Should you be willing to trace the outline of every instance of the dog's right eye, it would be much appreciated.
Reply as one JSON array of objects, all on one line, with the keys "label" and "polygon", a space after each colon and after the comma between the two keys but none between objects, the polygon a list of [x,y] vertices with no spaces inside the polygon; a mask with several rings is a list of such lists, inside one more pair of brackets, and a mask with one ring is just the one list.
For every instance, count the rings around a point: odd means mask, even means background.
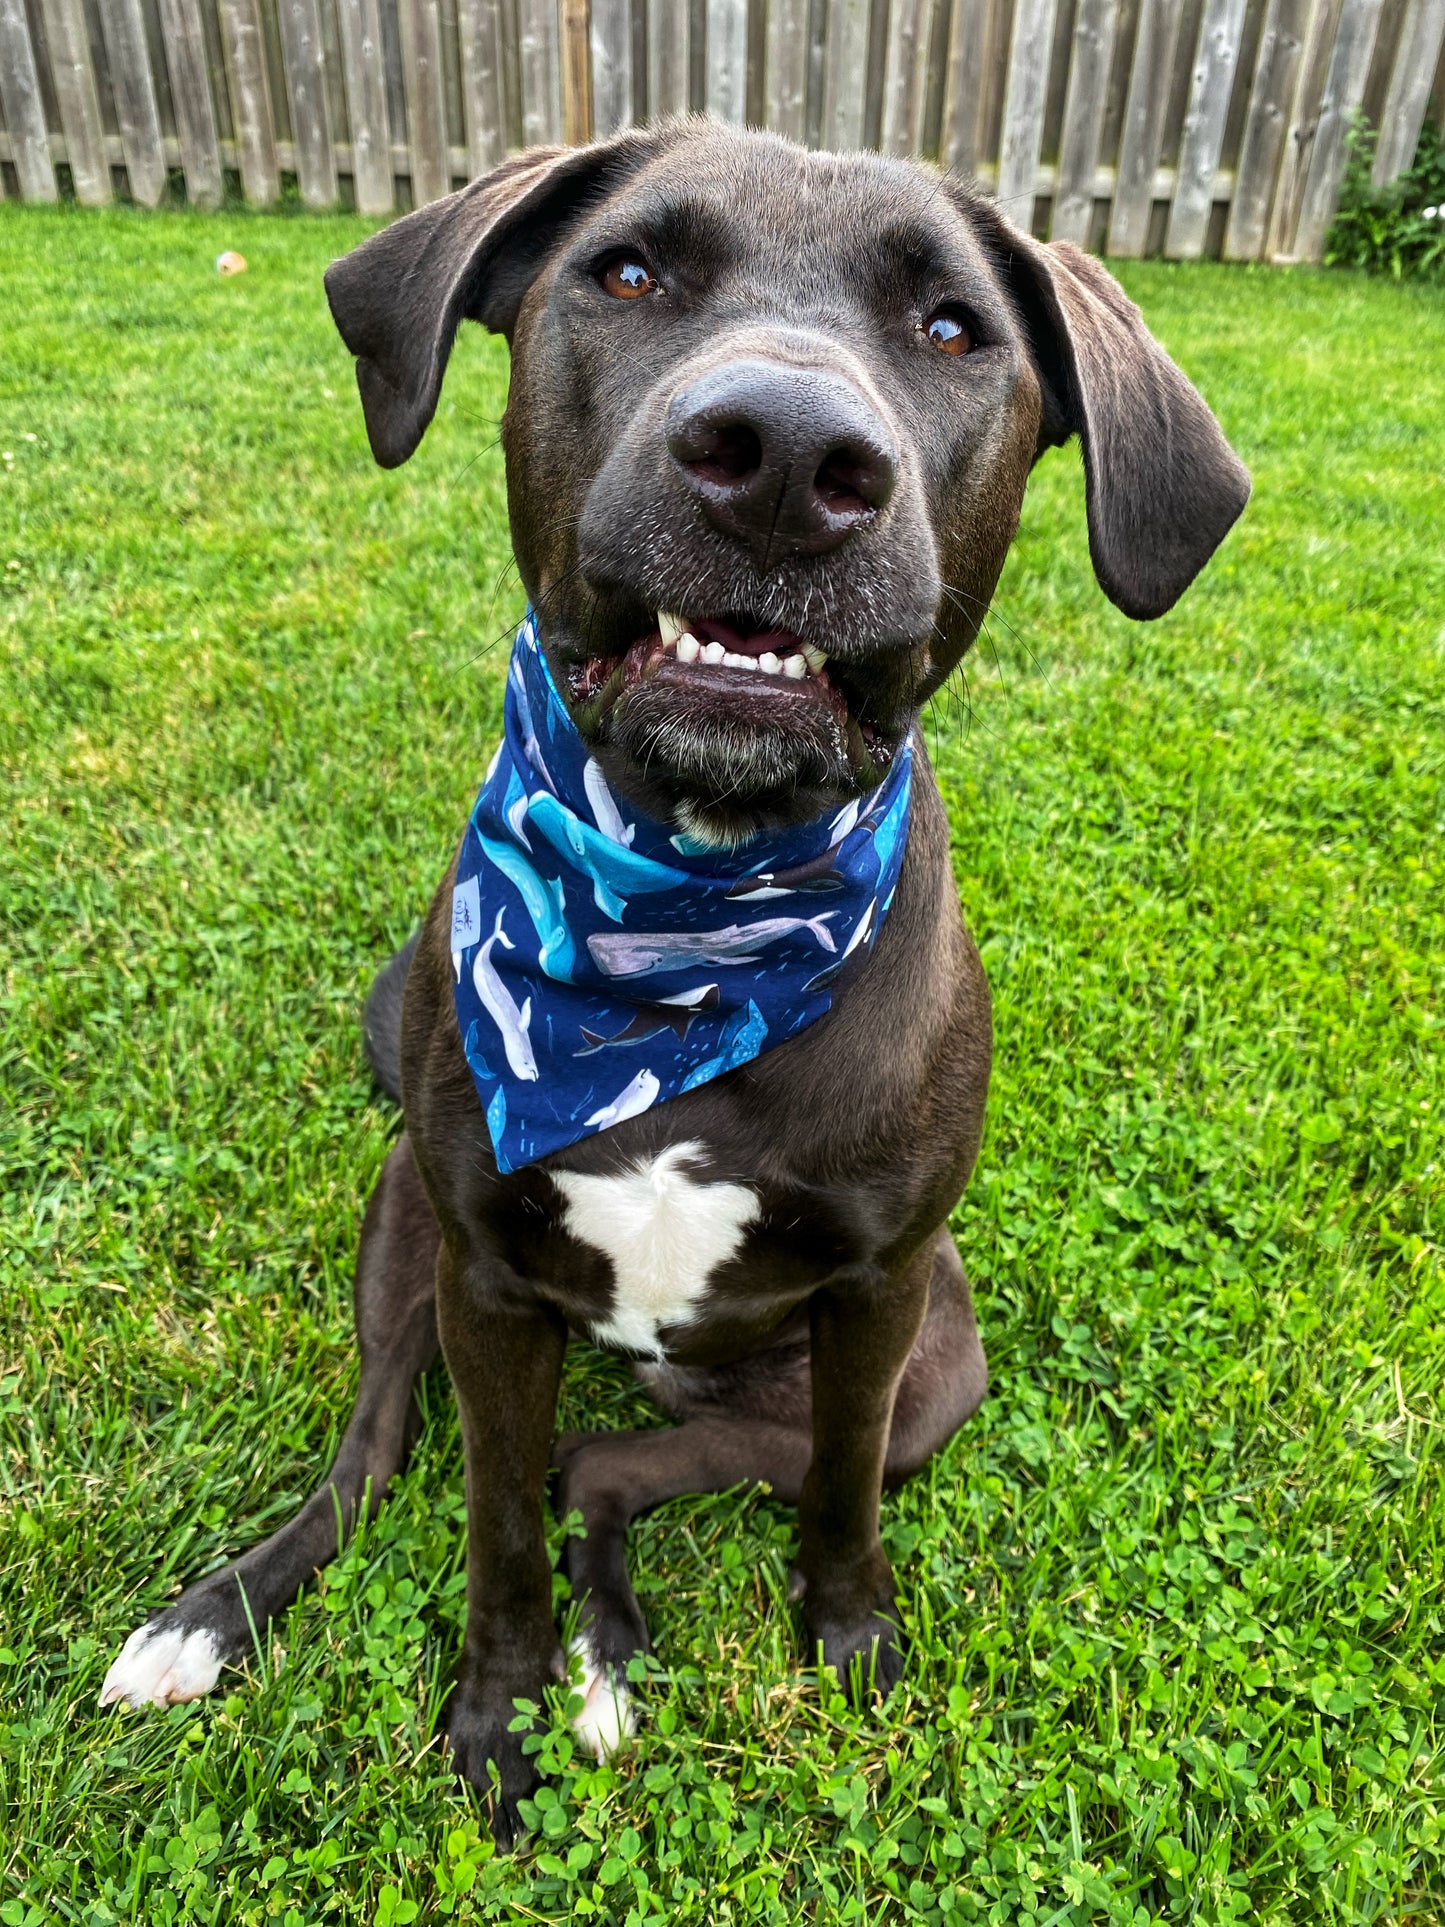
[{"label": "dog's right eye", "polygon": [[622,300],[635,300],[656,290],[657,282],[645,265],[634,257],[619,254],[606,264],[600,276],[601,285],[609,295]]}]

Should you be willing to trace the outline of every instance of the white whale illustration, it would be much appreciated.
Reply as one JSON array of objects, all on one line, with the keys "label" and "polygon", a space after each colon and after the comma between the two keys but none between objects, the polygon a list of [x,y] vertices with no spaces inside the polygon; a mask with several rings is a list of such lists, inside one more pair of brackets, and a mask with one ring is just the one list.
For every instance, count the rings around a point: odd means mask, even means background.
[{"label": "white whale illustration", "polygon": [[528,1035],[531,1010],[530,996],[518,1008],[491,962],[491,954],[498,941],[507,949],[515,947],[502,929],[504,910],[499,910],[492,935],[478,950],[473,967],[473,980],[478,997],[498,1028],[508,1063],[514,1075],[525,1081],[536,1081],[539,1073]]},{"label": "white whale illustration", "polygon": [[836,943],[827,925],[834,912],[825,912],[812,919],[776,917],[749,924],[735,924],[709,932],[642,933],[608,932],[588,936],[587,946],[597,965],[611,977],[622,978],[699,964],[725,965],[754,962],[767,946],[798,931],[808,930],[826,952],[836,953]]},{"label": "white whale illustration", "polygon": [[655,1102],[660,1090],[660,1080],[648,1069],[642,1069],[612,1102],[604,1106],[585,1120],[586,1127],[607,1128],[644,1112]]},{"label": "white whale illustration", "polygon": [[613,842],[626,846],[631,846],[635,833],[635,824],[624,824],[619,809],[602,770],[594,758],[588,756],[583,773],[584,788],[599,830]]}]

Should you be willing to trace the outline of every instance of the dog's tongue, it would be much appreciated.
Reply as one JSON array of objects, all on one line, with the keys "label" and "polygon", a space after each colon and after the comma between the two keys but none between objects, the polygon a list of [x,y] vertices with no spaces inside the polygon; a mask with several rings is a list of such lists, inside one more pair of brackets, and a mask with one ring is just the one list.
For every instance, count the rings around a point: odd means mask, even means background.
[{"label": "dog's tongue", "polygon": [[704,642],[715,641],[732,653],[759,656],[770,651],[782,659],[801,648],[800,640],[793,632],[777,629],[744,635],[725,622],[709,619],[689,619],[688,628]]}]

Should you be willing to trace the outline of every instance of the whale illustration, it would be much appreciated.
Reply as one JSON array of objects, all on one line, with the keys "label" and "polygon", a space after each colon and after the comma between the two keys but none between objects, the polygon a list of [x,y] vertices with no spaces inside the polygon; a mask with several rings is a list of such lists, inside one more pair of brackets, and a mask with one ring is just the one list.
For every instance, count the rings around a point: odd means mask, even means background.
[{"label": "whale illustration", "polygon": [[524,752],[529,763],[545,780],[549,786],[555,787],[543,757],[520,664],[513,660],[511,678],[518,714],[522,727]]},{"label": "whale illustration", "polygon": [[528,802],[527,793],[515,767],[510,767],[508,773],[503,815],[509,827],[520,843],[530,852],[531,844],[526,834],[524,824]]},{"label": "whale illustration", "polygon": [[609,977],[625,978],[696,965],[727,965],[753,962],[771,944],[799,931],[808,931],[826,952],[836,952],[835,941],[827,925],[834,912],[825,912],[812,919],[775,917],[749,925],[735,924],[711,932],[605,933],[590,935],[586,942],[593,959]]},{"label": "whale illustration", "polygon": [[868,905],[849,939],[842,954],[835,963],[827,967],[804,985],[804,994],[810,994],[836,985],[843,976],[860,945],[866,943],[871,947],[872,935],[879,901],[875,897]]},{"label": "whale illustration", "polygon": [[564,858],[579,865],[591,877],[596,907],[614,922],[620,922],[630,895],[669,890],[689,883],[686,873],[635,854],[586,823],[564,807],[555,796],[539,791],[529,797],[528,818]]},{"label": "whale illustration", "polygon": [[700,988],[659,999],[641,1009],[623,1030],[608,1038],[584,1026],[579,1027],[587,1047],[573,1054],[578,1057],[589,1056],[605,1048],[635,1043],[655,1035],[662,1029],[670,1028],[679,1041],[684,1041],[695,1018],[703,1011],[715,1009],[720,1001],[718,984],[710,984]]},{"label": "whale illustration", "polygon": [[565,922],[565,898],[561,880],[548,880],[541,877],[518,851],[478,832],[478,840],[487,859],[514,885],[522,899],[536,931],[540,946],[539,963],[544,974],[558,981],[570,982],[575,953],[574,939]]},{"label": "whale illustration", "polygon": [[611,1103],[604,1106],[585,1120],[585,1127],[606,1128],[645,1112],[657,1098],[661,1088],[659,1080],[652,1071],[643,1068]]},{"label": "whale illustration", "polygon": [[847,880],[836,868],[837,846],[833,845],[815,857],[790,868],[758,873],[741,878],[725,893],[729,899],[756,902],[800,893],[809,894],[831,893],[844,888]]},{"label": "whale illustration", "polygon": [[729,1070],[754,1059],[760,1052],[768,1034],[768,1026],[755,1001],[750,999],[745,1010],[734,1013],[723,1031],[720,1050],[717,1055],[694,1068],[681,1087],[685,1091],[692,1090]]},{"label": "whale illustration", "polygon": [[518,1008],[491,962],[492,951],[499,941],[507,950],[515,947],[502,930],[504,910],[498,910],[493,935],[478,949],[473,966],[473,983],[480,1001],[497,1026],[508,1063],[514,1075],[525,1081],[536,1081],[539,1074],[528,1034],[531,1011],[530,995]]},{"label": "whale illustration", "polygon": [[615,844],[631,846],[635,835],[635,824],[624,824],[619,810],[604,774],[596,760],[588,756],[583,773],[584,788],[599,829]]}]

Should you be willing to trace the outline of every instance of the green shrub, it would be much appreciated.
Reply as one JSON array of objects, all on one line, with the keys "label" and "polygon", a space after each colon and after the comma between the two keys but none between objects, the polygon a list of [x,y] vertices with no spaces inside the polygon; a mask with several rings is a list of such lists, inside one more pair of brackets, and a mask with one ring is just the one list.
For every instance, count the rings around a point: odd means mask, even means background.
[{"label": "green shrub", "polygon": [[1326,240],[1325,265],[1351,267],[1400,279],[1411,275],[1445,279],[1445,142],[1439,129],[1428,121],[1423,125],[1411,167],[1386,187],[1374,188],[1370,177],[1378,132],[1361,115],[1347,135],[1350,155],[1338,210]]}]

